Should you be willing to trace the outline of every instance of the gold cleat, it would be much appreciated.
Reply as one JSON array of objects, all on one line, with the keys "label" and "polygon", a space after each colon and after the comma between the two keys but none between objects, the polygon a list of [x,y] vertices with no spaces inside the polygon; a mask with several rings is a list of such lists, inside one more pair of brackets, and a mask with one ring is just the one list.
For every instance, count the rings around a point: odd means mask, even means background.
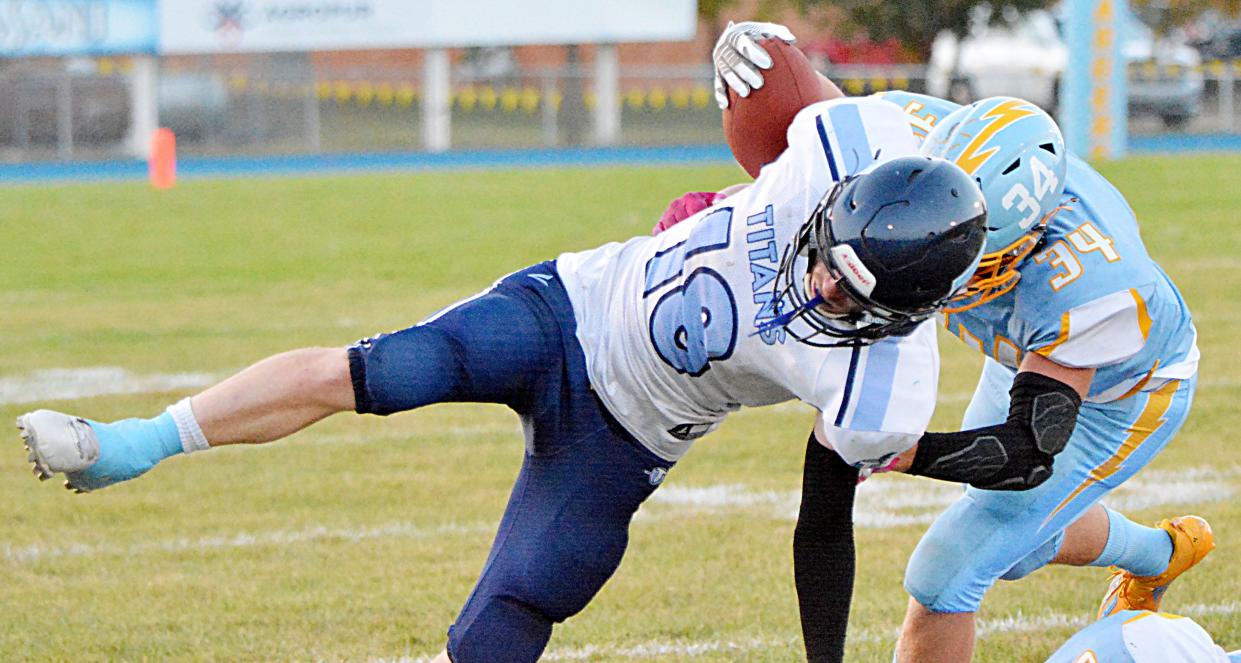
[{"label": "gold cleat", "polygon": [[1215,547],[1213,534],[1209,523],[1199,516],[1188,515],[1159,522],[1158,527],[1167,532],[1173,543],[1173,553],[1167,569],[1161,574],[1154,576],[1138,576],[1114,567],[1106,594],[1100,606],[1097,617],[1101,619],[1125,610],[1140,610],[1157,611],[1162,598],[1172,581],[1204,559]]}]

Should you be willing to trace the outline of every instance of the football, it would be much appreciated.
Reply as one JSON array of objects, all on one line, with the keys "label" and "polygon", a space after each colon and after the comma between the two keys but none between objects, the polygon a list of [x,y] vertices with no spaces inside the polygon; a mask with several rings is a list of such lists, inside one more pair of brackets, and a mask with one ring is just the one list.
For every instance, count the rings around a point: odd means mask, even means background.
[{"label": "football", "polygon": [[729,88],[729,107],[723,111],[723,128],[727,142],[736,160],[751,177],[756,177],[763,166],[775,160],[787,147],[787,129],[797,112],[808,105],[829,98],[822,88],[819,77],[801,50],[777,38],[768,38],[758,42],[772,56],[772,68],[762,71],[764,85],[743,98]]}]

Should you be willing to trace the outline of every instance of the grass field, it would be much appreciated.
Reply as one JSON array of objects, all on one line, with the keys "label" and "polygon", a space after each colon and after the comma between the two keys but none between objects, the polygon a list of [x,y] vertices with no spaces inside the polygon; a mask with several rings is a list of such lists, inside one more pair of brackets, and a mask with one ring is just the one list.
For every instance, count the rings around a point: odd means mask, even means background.
[{"label": "grass field", "polygon": [[[564,251],[646,232],[667,201],[686,190],[722,187],[739,178],[736,168],[716,167],[373,175],[342,178],[191,181],[160,194],[138,183],[0,188],[0,420],[43,406],[103,419],[154,414],[170,402],[267,354],[303,345],[342,345],[373,332],[399,328],[488,285],[496,276]],[[170,461],[139,481],[80,497],[31,478],[15,432],[0,456],[0,660],[392,661],[434,655],[480,569],[523,452],[517,419],[501,407],[453,405],[385,418],[338,415],[284,442],[259,448],[229,448]],[[548,660],[797,661],[801,651],[791,571],[791,539],[809,410],[788,405],[739,413],[685,457],[634,524],[631,549],[620,571],[585,612],[556,630]],[[1195,410],[1180,437],[1112,502],[1142,521],[1195,511],[1214,522],[1220,549],[1172,589],[1164,608],[1194,616],[1226,646],[1241,648],[1241,459],[1236,438],[1241,359],[1232,344],[1241,333],[1241,238],[1236,155],[1130,159],[1103,167],[1137,209],[1148,246],[1180,286],[1198,321],[1204,363]],[[956,495],[952,486],[884,476],[863,484],[858,504],[860,567],[851,626],[850,660],[887,662],[904,607],[902,568],[927,522]],[[984,607],[978,662],[1041,661],[1091,616],[1107,576],[1101,569],[1050,569],[992,591]],[[938,428],[956,427],[981,363],[958,342],[946,340]]]}]

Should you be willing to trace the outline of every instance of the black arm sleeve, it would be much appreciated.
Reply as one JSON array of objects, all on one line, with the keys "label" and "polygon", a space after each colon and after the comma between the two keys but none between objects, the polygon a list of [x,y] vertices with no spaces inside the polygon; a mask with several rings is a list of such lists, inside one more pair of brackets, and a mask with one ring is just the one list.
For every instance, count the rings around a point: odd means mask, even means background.
[{"label": "black arm sleeve", "polygon": [[839,455],[820,444],[812,432],[807,443],[800,508],[794,535],[794,570],[802,628],[808,662],[813,663],[838,663],[843,660],[848,619],[854,582],[855,564],[852,512],[859,471],[843,461]]},{"label": "black arm sleeve", "polygon": [[977,487],[992,490],[1026,490],[1039,485],[1051,475],[1054,456],[1064,449],[1074,428],[1081,403],[1080,397],[1071,386],[1044,375],[1027,371],[1017,373],[1010,391],[1011,400],[1009,416],[1003,424],[953,433],[926,433],[919,439],[917,451],[908,473],[956,482],[965,482]]}]

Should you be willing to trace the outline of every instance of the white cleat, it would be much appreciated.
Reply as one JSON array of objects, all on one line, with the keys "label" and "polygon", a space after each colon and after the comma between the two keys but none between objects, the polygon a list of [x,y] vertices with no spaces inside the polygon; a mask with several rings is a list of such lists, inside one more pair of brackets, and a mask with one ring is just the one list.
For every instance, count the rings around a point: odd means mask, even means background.
[{"label": "white cleat", "polygon": [[84,419],[48,410],[37,410],[17,418],[17,427],[29,453],[28,458],[33,465],[33,473],[41,480],[46,481],[56,473],[71,473],[83,471],[95,463],[100,456],[99,443],[95,434]]}]

